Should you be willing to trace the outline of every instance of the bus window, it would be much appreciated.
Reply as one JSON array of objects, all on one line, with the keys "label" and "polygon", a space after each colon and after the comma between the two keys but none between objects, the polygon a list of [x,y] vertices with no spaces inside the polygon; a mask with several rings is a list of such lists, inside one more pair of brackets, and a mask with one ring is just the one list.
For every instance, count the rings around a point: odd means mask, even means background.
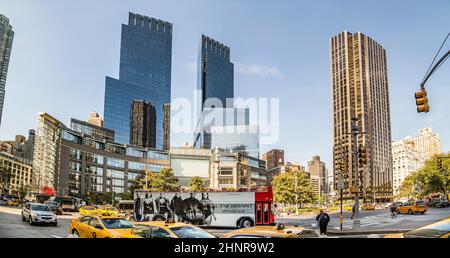
[{"label": "bus window", "polygon": [[262,207],[261,203],[257,203],[256,206],[256,224],[262,224],[262,214],[261,207],[262,209],[261,205]]},{"label": "bus window", "polygon": [[269,217],[270,219],[269,209],[270,211],[269,207],[269,203],[264,203],[264,213],[263,224],[270,224],[270,220]]}]

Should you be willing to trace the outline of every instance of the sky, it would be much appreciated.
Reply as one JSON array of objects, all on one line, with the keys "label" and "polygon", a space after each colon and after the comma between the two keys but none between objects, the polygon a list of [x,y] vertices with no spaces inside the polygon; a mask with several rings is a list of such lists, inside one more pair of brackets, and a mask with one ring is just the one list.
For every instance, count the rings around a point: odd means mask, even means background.
[{"label": "sky", "polygon": [[[344,0],[340,1],[258,0],[128,0],[65,1],[51,0],[0,0],[0,13],[9,16],[15,35],[7,80],[4,110],[0,132],[0,140],[13,139],[16,134],[27,135],[29,129],[36,127],[38,112],[47,112],[69,126],[70,118],[86,120],[92,110],[103,114],[105,76],[118,78],[121,24],[128,23],[128,11],[173,22],[172,85],[172,99],[179,97],[193,98],[197,80],[194,65],[197,61],[197,50],[202,33],[231,47],[231,59],[235,64],[235,97],[255,97],[280,98],[280,136],[277,144],[261,146],[261,153],[273,148],[285,149],[285,160],[306,165],[313,155],[320,155],[330,169],[332,157],[332,106],[329,61],[329,38],[343,31],[362,32],[377,41],[386,49],[391,110],[392,139],[397,140],[418,133],[419,128],[430,127],[440,135],[443,151],[450,151],[450,121],[448,112],[450,108],[450,61],[443,65],[429,81],[427,87],[431,110],[428,114],[417,114],[413,96],[444,37],[450,30],[450,1],[384,1]],[[191,134],[171,134],[171,146],[179,146],[194,139]],[[443,49],[450,50],[450,41]]]}]

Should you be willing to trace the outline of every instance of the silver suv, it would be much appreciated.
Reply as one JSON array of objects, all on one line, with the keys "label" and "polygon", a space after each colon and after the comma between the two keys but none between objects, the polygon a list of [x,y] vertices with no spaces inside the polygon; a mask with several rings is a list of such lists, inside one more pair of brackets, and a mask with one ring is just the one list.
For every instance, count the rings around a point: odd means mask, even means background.
[{"label": "silver suv", "polygon": [[50,224],[54,226],[57,226],[57,217],[55,213],[46,205],[38,203],[27,203],[23,206],[22,213],[22,221],[27,221],[32,225],[40,223]]}]

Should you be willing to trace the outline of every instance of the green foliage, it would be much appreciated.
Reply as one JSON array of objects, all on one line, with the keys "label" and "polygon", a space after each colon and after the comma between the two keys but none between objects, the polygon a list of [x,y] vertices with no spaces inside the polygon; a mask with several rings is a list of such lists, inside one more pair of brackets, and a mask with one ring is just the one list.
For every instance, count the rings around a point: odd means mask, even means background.
[{"label": "green foliage", "polygon": [[190,181],[189,186],[189,190],[193,192],[200,192],[205,190],[205,188],[202,179],[199,177],[193,177]]},{"label": "green foliage", "polygon": [[443,169],[439,171],[437,165],[438,156],[431,157],[433,158],[427,160],[422,168],[405,178],[400,187],[400,192],[399,197],[416,198],[425,196],[429,195],[433,193],[440,193],[444,195],[447,195],[450,189],[450,154],[444,154],[439,156],[449,157],[442,159],[442,165]]},{"label": "green foliage", "polygon": [[2,192],[2,194],[6,193],[7,189],[9,188],[10,182],[12,176],[12,172],[5,164],[1,163],[0,164],[0,184]]},{"label": "green foliage", "polygon": [[301,204],[314,202],[317,198],[317,196],[314,192],[308,175],[305,171],[297,170],[292,170],[278,175],[273,178],[272,184],[274,195],[275,201],[280,203],[287,204]]}]

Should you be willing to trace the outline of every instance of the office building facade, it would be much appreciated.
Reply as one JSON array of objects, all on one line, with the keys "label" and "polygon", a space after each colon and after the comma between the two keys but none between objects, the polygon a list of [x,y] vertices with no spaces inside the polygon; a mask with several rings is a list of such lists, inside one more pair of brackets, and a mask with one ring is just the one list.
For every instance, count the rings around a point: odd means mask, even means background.
[{"label": "office building facade", "polygon": [[393,180],[394,196],[399,195],[399,188],[406,177],[412,173],[420,169],[424,164],[425,160],[422,156],[420,152],[416,149],[415,139],[411,137],[407,137],[403,139],[392,143],[393,165]]},{"label": "office building facade", "polygon": [[269,151],[262,155],[262,160],[265,160],[266,162],[266,169],[269,170],[280,166],[284,164],[284,150],[277,149],[273,149]]},{"label": "office building facade", "polygon": [[8,194],[20,195],[20,191],[25,191],[25,189],[31,189],[32,185],[33,176],[33,172],[32,165],[29,160],[20,158],[8,153],[0,152],[0,165],[11,172],[11,177],[8,184],[6,189]]},{"label": "office building facade", "polygon": [[422,128],[424,129],[420,129],[419,134],[414,140],[415,144],[415,147],[422,157],[423,159],[427,160],[431,158],[435,155],[441,154],[441,146],[440,139],[438,134],[433,132],[431,128]]},{"label": "office building facade", "polygon": [[146,171],[157,173],[163,168],[170,167],[169,156],[167,152],[151,148],[144,148],[118,143],[102,137],[98,137],[68,128],[55,118],[45,113],[40,113],[38,120],[38,130],[36,136],[35,158],[33,164],[34,175],[33,180],[34,192],[41,192],[44,186],[52,187],[59,196],[69,195],[82,198],[87,192],[99,193],[114,192],[118,196],[128,191],[130,187],[138,176]]},{"label": "office building facade", "polygon": [[115,132],[109,129],[99,126],[98,123],[93,123],[87,122],[72,118],[71,120],[71,124],[70,128],[75,131],[78,131],[96,138],[105,139],[105,140],[114,141],[115,139]]},{"label": "office building facade", "polygon": [[[387,71],[386,51],[382,46],[369,37],[359,32],[354,34],[344,31],[330,39],[330,60],[333,109],[333,144],[334,182],[338,183],[341,177],[345,185],[344,194],[344,199],[353,199],[354,195],[349,190],[358,183],[360,195],[363,199],[373,199],[377,201],[387,201],[391,199],[393,194],[392,173],[392,156],[389,93]],[[367,151],[367,165],[359,167],[359,178],[355,179],[355,161],[353,151],[354,141],[351,134],[352,117],[357,117],[359,130],[365,133],[357,136],[357,145],[365,147]],[[338,164],[343,164],[343,169],[337,170]]]},{"label": "office building facade", "polygon": [[163,145],[163,140],[164,130],[163,126],[164,112],[164,104],[171,102],[171,68],[172,46],[172,24],[161,20],[144,16],[138,14],[130,13],[128,25],[122,25],[121,49],[120,54],[120,69],[119,79],[115,79],[110,77],[106,77],[104,112],[104,126],[109,129],[115,131],[117,142],[124,144],[130,144],[130,114],[132,101],[142,99],[151,103],[156,108],[156,148],[161,149]]},{"label": "office building facade", "polygon": [[130,118],[130,141],[131,145],[142,147],[150,147],[155,148],[156,144],[156,112],[155,107],[148,102],[144,100],[134,100],[132,103]]},{"label": "office building facade", "polygon": [[[221,107],[233,107],[233,102],[227,102],[227,99],[234,99],[234,65],[230,60],[230,48],[227,46],[207,36],[203,35],[202,36],[199,48],[197,70],[198,73],[197,78],[197,88],[201,95],[202,111],[205,106],[205,102],[209,99],[215,98],[221,101]],[[212,107],[211,105],[207,105],[206,108]],[[213,106],[217,107],[219,106],[215,105]]]},{"label": "office building facade", "polygon": [[326,166],[324,162],[320,160],[320,156],[313,156],[312,160],[308,162],[308,168],[307,170],[310,175],[310,179],[311,178],[314,191],[320,196],[323,196],[329,192],[328,185],[327,175],[327,171]]},{"label": "office building facade", "polygon": [[170,103],[166,103],[165,105],[164,103],[164,114],[163,127],[164,131],[163,138],[163,150],[169,150],[170,148],[170,128],[171,110],[171,105]]},{"label": "office building facade", "polygon": [[6,82],[9,64],[14,36],[14,32],[11,25],[10,26],[9,19],[5,16],[0,14],[0,126],[1,126],[3,110],[4,102],[6,87]]}]

